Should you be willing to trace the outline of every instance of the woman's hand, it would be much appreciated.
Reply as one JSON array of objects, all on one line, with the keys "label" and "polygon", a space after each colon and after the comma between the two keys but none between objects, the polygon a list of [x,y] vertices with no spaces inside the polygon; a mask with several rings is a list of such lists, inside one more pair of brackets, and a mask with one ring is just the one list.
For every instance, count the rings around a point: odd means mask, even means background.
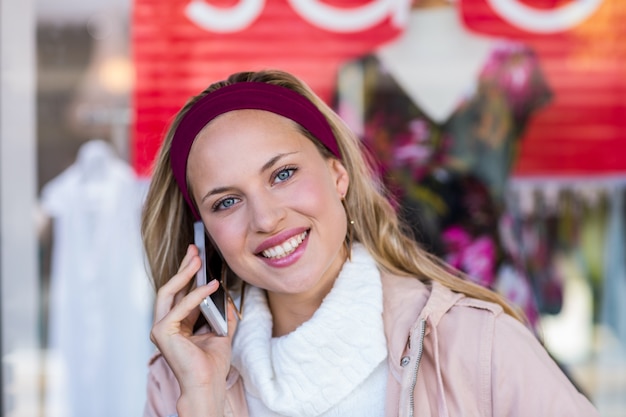
[{"label": "woman's hand", "polygon": [[229,335],[221,338],[210,332],[193,334],[193,327],[200,314],[199,305],[203,299],[217,290],[219,283],[215,280],[186,294],[186,288],[202,265],[195,245],[190,245],[178,271],[168,282],[159,289],[156,296],[154,322],[150,337],[167,361],[177,379],[181,389],[181,396],[178,402],[179,416],[190,415],[222,415],[225,393],[225,382],[230,366],[232,335],[236,326],[235,312],[230,304],[228,310],[228,321]]}]

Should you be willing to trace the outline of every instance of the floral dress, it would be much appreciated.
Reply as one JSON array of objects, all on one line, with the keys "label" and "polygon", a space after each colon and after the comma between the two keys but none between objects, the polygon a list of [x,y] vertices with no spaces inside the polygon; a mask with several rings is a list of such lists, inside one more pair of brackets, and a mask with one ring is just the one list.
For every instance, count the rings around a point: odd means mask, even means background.
[{"label": "floral dress", "polygon": [[551,92],[543,76],[536,56],[530,48],[520,43],[502,41],[495,44],[474,85],[470,86],[448,119],[440,123],[429,117],[405,92],[376,55],[370,54],[348,63],[341,68],[337,93],[334,104],[337,111],[360,136],[366,148],[373,154],[377,171],[386,185],[401,215],[412,228],[416,238],[428,250],[442,257],[483,285],[495,288],[498,271],[507,255],[500,242],[498,227],[503,209],[507,180],[525,129],[533,113],[551,99]]}]

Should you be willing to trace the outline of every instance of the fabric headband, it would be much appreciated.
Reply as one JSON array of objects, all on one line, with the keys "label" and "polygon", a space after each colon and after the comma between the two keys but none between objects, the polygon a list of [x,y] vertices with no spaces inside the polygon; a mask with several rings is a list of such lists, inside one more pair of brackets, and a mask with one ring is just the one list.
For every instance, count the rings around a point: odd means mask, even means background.
[{"label": "fabric headband", "polygon": [[302,95],[285,87],[258,82],[239,82],[221,88],[206,95],[197,101],[183,117],[176,129],[172,141],[170,152],[170,162],[174,177],[187,203],[197,220],[201,219],[195,208],[187,186],[186,176],[187,162],[191,147],[196,137],[207,124],[221,114],[236,110],[248,109],[265,110],[293,120],[306,129],[338,158],[342,158],[337,142],[330,126],[324,115],[319,111],[315,105]]}]

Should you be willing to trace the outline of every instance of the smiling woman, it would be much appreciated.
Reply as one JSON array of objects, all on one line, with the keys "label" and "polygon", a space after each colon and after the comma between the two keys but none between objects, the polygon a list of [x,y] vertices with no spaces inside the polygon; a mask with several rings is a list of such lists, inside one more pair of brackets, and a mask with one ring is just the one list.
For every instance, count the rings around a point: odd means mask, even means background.
[{"label": "smiling woman", "polygon": [[[597,416],[588,400],[572,385],[525,325],[523,318],[498,295],[471,282],[465,276],[422,250],[399,220],[381,184],[374,180],[367,157],[355,136],[338,116],[300,80],[282,71],[241,72],[211,86],[182,108],[163,142],[144,208],[142,233],[157,295],[151,338],[160,350],[151,363],[145,416],[311,416],[326,415],[408,416],[503,415]],[[199,304],[220,287],[215,281],[193,289],[191,282],[203,262],[193,242],[193,223],[204,223],[208,253],[217,259],[223,275],[247,283],[243,317],[238,323],[232,307],[228,313],[228,337],[217,337],[200,317]]]},{"label": "smiling woman", "polygon": [[[324,158],[313,143],[288,118],[263,110],[235,110],[217,117],[204,128],[192,145],[188,160],[187,177],[192,189],[193,201],[198,202],[198,211],[215,246],[234,274],[248,283],[266,290],[269,302],[275,316],[274,335],[281,335],[295,329],[300,323],[284,323],[291,315],[276,314],[286,304],[274,300],[278,298],[298,298],[299,317],[310,317],[320,304],[321,299],[330,288],[346,257],[346,252],[342,248],[346,233],[346,217],[341,201],[348,188],[348,175],[342,164],[336,158]],[[240,149],[254,149],[254,152],[241,153]],[[224,161],[228,161],[228,169],[224,169]]]}]

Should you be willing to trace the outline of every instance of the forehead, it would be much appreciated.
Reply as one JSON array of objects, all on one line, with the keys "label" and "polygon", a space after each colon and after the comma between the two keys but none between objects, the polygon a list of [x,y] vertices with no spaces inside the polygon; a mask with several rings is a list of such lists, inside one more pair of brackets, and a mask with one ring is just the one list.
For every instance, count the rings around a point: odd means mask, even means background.
[{"label": "forehead", "polygon": [[217,117],[208,123],[198,134],[195,142],[202,138],[218,137],[225,135],[233,137],[241,136],[244,134],[249,135],[260,136],[266,133],[286,135],[293,135],[293,133],[300,133],[299,126],[297,123],[285,117],[265,110],[245,109],[227,112]]},{"label": "forehead", "polygon": [[315,150],[316,148],[312,141],[303,134],[296,122],[282,116],[264,110],[236,110],[221,115],[208,123],[198,135],[193,144],[189,155],[188,168],[191,169],[194,165],[211,163],[213,167],[225,168],[228,164],[232,164],[234,159],[238,161],[245,159],[251,163],[260,159],[272,157],[278,153],[297,152]]}]

